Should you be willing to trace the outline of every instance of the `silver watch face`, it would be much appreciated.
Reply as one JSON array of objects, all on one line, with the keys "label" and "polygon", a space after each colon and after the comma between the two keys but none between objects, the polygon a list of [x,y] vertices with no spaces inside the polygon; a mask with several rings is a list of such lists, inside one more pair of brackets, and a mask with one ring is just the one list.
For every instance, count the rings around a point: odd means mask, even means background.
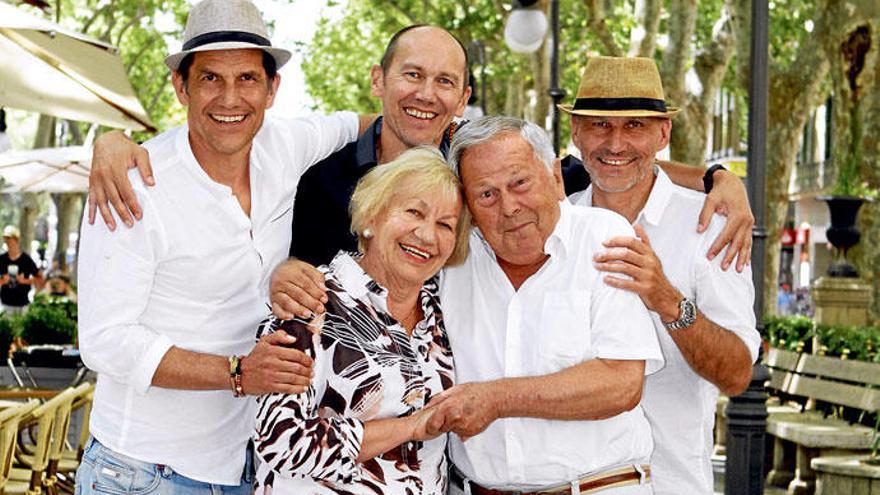
[{"label": "silver watch face", "polygon": [[694,323],[696,319],[696,308],[695,304],[692,300],[685,298],[679,303],[680,313],[679,318],[673,322],[665,324],[665,327],[670,330],[676,330],[688,327]]}]

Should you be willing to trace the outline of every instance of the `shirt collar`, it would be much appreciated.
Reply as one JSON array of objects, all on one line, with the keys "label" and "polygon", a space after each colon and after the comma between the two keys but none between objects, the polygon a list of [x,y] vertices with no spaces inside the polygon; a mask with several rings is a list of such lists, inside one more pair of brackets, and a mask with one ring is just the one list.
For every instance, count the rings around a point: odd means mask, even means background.
[{"label": "shirt collar", "polygon": [[356,146],[356,160],[358,168],[371,168],[378,163],[377,150],[377,145],[381,131],[383,118],[380,115],[362,136],[358,138]]},{"label": "shirt collar", "polygon": [[558,221],[551,234],[545,242],[544,248],[544,252],[552,258],[564,256],[569,250],[572,237],[571,228],[571,211],[572,205],[565,199],[559,202],[560,213]]},{"label": "shirt collar", "polygon": [[[655,164],[652,171],[655,175],[655,181],[645,205],[636,218],[635,223],[647,222],[652,225],[658,225],[667,206],[671,198],[674,186],[666,173],[660,167]],[[593,202],[592,195],[594,187],[592,183],[586,190],[581,193],[576,193],[572,195],[574,204],[581,206],[586,206],[593,207]]]},{"label": "shirt collar", "polygon": [[666,173],[658,166],[655,163],[653,170],[655,177],[654,184],[650,192],[647,200],[643,208],[636,219],[636,223],[645,223],[656,226],[659,224],[671,198],[673,190],[673,184]]},{"label": "shirt collar", "polygon": [[[179,129],[179,133],[175,138],[175,145],[182,160],[197,180],[214,192],[223,195],[230,195],[233,188],[217,182],[209,176],[199,163],[194,154],[189,139],[189,128],[188,123],[184,123]],[[260,173],[262,170],[258,157],[262,149],[257,138],[261,135],[268,124],[269,116],[264,123],[252,141],[251,145],[251,149],[248,156],[248,172],[251,178],[251,184],[255,183],[254,178],[254,174]]]},{"label": "shirt collar", "polygon": [[[364,134],[357,140],[356,151],[356,155],[357,167],[368,169],[373,167],[378,164],[377,147],[381,133],[383,121],[383,117],[379,116]],[[446,158],[451,142],[451,137],[460,125],[453,122],[445,131],[439,147],[441,154]]]},{"label": "shirt collar", "polygon": [[369,276],[350,253],[340,251],[333,259],[330,264],[331,269],[347,292],[357,299],[362,299],[369,293],[375,293],[379,295],[384,295],[384,289]]},{"label": "shirt collar", "polygon": [[[374,280],[365,272],[356,259],[359,255],[353,255],[347,252],[341,251],[333,259],[330,264],[330,268],[342,286],[354,299],[367,300],[376,308],[390,317],[390,312],[387,305],[387,289]],[[418,303],[422,308],[425,317],[417,327],[417,332],[424,332],[425,328],[421,325],[429,315],[439,311],[439,302],[437,298],[437,275],[425,282],[419,292]]]},{"label": "shirt collar", "polygon": [[[560,215],[557,223],[544,245],[543,252],[552,257],[557,255],[562,256],[569,248],[572,236],[571,231],[571,210],[572,206],[566,199],[559,201]],[[473,227],[473,235],[476,235],[484,249],[494,258],[497,260],[495,254],[487,240],[483,236],[479,228]]]}]

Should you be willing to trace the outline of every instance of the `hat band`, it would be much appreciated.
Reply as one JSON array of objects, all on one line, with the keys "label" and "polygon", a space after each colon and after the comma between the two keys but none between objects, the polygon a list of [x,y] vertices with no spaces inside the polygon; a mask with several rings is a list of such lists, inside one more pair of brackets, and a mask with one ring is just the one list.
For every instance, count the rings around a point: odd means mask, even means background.
[{"label": "hat band", "polygon": [[663,113],[667,112],[666,102],[662,100],[649,98],[577,98],[572,110],[601,110],[605,111],[634,110],[648,110]]},{"label": "hat band", "polygon": [[186,42],[183,46],[183,50],[186,51],[211,43],[226,42],[242,42],[249,43],[260,46],[271,46],[270,40],[258,35],[252,33],[237,31],[217,31],[203,34],[195,37]]}]

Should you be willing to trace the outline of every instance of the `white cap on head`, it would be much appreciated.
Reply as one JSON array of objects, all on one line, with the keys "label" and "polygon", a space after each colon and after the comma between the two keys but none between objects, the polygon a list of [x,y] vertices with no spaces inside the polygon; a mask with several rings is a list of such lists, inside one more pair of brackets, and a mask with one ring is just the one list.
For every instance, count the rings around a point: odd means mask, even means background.
[{"label": "white cap on head", "polygon": [[12,225],[7,225],[3,230],[2,237],[16,238],[19,239],[20,237],[20,230],[16,227]]}]

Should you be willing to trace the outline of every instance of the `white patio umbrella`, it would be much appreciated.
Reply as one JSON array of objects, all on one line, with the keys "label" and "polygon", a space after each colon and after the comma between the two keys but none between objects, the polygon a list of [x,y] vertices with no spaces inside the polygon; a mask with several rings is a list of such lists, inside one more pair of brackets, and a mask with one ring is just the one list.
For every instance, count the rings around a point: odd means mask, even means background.
[{"label": "white patio umbrella", "polygon": [[98,123],[113,127],[137,130],[156,130],[134,93],[121,61],[114,47],[29,14],[11,5],[0,2],[0,105],[43,113],[73,120]]},{"label": "white patio umbrella", "polygon": [[49,192],[56,193],[87,192],[91,157],[90,147],[84,146],[65,147],[28,150],[10,150],[0,154],[0,176],[4,181],[4,187],[0,189],[1,193],[24,192]]}]

